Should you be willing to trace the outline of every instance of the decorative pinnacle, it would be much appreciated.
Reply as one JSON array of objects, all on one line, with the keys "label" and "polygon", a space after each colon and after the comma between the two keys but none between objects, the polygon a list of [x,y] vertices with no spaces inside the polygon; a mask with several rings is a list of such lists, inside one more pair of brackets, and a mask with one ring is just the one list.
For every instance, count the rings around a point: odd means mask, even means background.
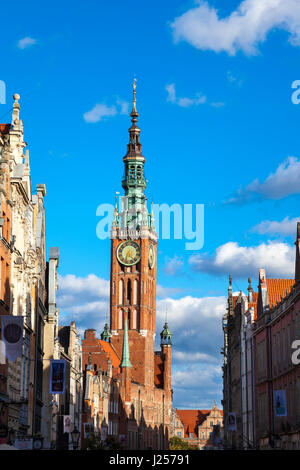
[{"label": "decorative pinnacle", "polygon": [[135,123],[137,122],[138,113],[136,107],[136,83],[137,79],[135,78],[134,77],[133,84],[133,105],[132,110],[130,115],[132,118],[132,122]]},{"label": "decorative pinnacle", "polygon": [[18,126],[19,124],[19,118],[20,106],[19,102],[20,96],[19,94],[14,94],[13,97],[14,101],[13,106],[12,121],[12,125]]}]

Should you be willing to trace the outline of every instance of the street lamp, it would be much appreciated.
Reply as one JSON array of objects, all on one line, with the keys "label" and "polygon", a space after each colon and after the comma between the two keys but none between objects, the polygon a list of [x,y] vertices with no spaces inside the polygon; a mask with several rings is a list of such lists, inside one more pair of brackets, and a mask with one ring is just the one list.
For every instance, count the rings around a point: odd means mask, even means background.
[{"label": "street lamp", "polygon": [[79,440],[80,434],[80,433],[77,428],[76,425],[71,433],[71,436],[73,448],[75,451],[78,447]]},{"label": "street lamp", "polygon": [[13,445],[15,440],[15,430],[11,428],[8,431],[8,443],[9,445]]}]

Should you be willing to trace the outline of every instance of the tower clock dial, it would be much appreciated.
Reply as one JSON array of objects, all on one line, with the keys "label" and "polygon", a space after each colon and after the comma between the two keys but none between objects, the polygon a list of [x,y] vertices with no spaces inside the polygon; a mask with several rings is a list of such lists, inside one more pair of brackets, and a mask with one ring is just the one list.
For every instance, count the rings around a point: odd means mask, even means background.
[{"label": "tower clock dial", "polygon": [[120,263],[126,266],[130,266],[135,264],[139,262],[141,257],[141,252],[140,247],[136,242],[129,240],[120,244],[117,249],[117,258]]},{"label": "tower clock dial", "polygon": [[149,246],[149,254],[148,258],[149,264],[150,269],[153,269],[155,262],[155,252],[154,247],[151,243]]}]

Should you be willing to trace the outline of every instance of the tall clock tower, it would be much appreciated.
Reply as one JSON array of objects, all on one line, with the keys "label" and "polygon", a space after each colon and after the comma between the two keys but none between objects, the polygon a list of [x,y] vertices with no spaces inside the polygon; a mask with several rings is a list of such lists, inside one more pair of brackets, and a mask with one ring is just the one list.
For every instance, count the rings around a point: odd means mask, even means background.
[{"label": "tall clock tower", "polygon": [[129,130],[129,142],[127,146],[127,152],[123,159],[125,169],[122,184],[125,194],[122,200],[122,207],[119,213],[116,202],[111,234],[111,266],[110,289],[110,305],[111,343],[121,358],[125,324],[127,324],[130,355],[132,381],[153,387],[154,367],[154,342],[156,326],[156,267],[157,235],[155,230],[153,212],[148,213],[145,191],[147,181],[144,172],[145,158],[142,154],[142,147],[140,141],[140,130],[137,124],[138,116],[136,105],[136,85],[134,80],[133,89],[133,105],[131,115],[132,124]]}]

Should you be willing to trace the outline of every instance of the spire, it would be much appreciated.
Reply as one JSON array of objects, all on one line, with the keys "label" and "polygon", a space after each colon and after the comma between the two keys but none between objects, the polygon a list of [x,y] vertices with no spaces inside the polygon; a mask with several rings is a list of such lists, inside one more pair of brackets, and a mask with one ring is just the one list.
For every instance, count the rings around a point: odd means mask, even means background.
[{"label": "spire", "polygon": [[137,122],[138,114],[136,107],[136,83],[137,79],[135,78],[134,77],[133,84],[133,105],[132,110],[130,116],[132,117],[132,121],[133,125]]},{"label": "spire", "polygon": [[127,155],[125,156],[138,156],[143,158],[144,161],[144,158],[141,154],[141,145],[139,142],[139,138],[140,130],[137,124],[139,114],[138,114],[136,106],[136,78],[134,78],[133,85],[133,103],[132,110],[130,115],[132,124],[130,128],[129,129],[129,142],[127,150]]},{"label": "spire", "polygon": [[253,302],[253,289],[251,285],[251,277],[249,277],[248,280],[248,300],[249,302]]},{"label": "spire", "polygon": [[161,337],[161,346],[166,345],[172,346],[172,336],[173,336],[170,330],[169,329],[167,321],[166,321],[164,325],[164,327],[160,335]]},{"label": "spire", "polygon": [[122,361],[120,365],[121,368],[127,367],[131,368],[132,366],[131,362],[130,361],[129,347],[128,332],[127,323],[127,319],[125,319],[125,326],[124,331],[123,344]]},{"label": "spire", "polygon": [[111,333],[110,332],[109,327],[107,322],[106,321],[103,332],[101,334],[101,340],[108,342],[110,342]]},{"label": "spire", "polygon": [[296,283],[300,282],[300,222],[297,222],[297,233],[295,245],[296,245],[296,251],[295,270],[295,281]]},{"label": "spire", "polygon": [[142,226],[146,225],[150,228],[151,221],[146,206],[146,201],[145,192],[147,181],[145,177],[144,170],[145,159],[142,153],[142,147],[139,140],[140,130],[137,124],[138,113],[136,106],[136,79],[133,80],[133,104],[131,114],[130,113],[132,124],[129,130],[129,142],[127,145],[127,152],[123,159],[125,169],[124,176],[122,180],[122,186],[125,191],[125,198],[123,210],[119,215],[121,228],[127,228],[139,230]]}]

